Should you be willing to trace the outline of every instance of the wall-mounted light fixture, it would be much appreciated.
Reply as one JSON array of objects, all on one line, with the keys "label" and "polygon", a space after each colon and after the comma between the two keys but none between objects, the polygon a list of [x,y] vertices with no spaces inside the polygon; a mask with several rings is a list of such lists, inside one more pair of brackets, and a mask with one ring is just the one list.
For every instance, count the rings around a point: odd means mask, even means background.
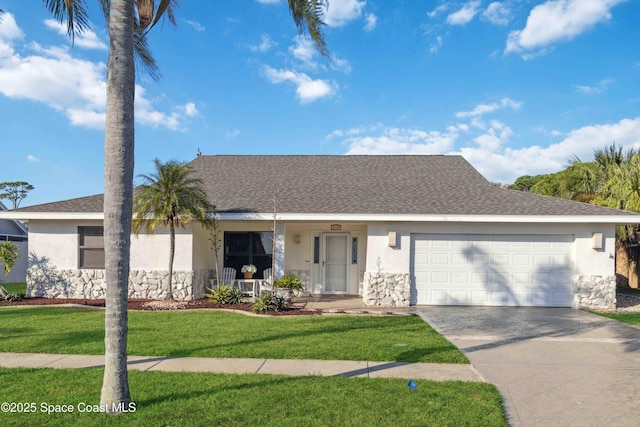
[{"label": "wall-mounted light fixture", "polygon": [[301,242],[301,238],[300,234],[295,234],[293,237],[293,239],[294,243],[299,244]]},{"label": "wall-mounted light fixture", "polygon": [[388,234],[388,246],[391,247],[396,247],[397,245],[397,239],[396,232],[394,231],[389,231]]},{"label": "wall-mounted light fixture", "polygon": [[602,250],[603,248],[603,233],[593,233],[592,240],[592,248],[595,250]]}]

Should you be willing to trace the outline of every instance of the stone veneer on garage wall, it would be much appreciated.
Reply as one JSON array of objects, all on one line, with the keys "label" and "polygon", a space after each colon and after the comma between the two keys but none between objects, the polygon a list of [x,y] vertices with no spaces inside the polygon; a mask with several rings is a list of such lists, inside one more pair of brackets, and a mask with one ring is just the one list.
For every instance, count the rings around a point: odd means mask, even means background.
[{"label": "stone veneer on garage wall", "polygon": [[[62,270],[48,269],[44,270],[32,267],[27,270],[27,297],[69,298],[92,299],[104,298],[106,286],[104,275],[104,270]],[[129,276],[129,298],[158,299],[164,299],[168,293],[166,289],[168,285],[168,271],[155,271],[131,270]],[[196,270],[194,271],[174,271],[172,284],[174,299],[179,300],[187,300],[203,298],[210,273],[210,270]]]},{"label": "stone veneer on garage wall", "polygon": [[597,276],[575,276],[573,283],[573,291],[574,295],[573,300],[572,307],[579,309],[615,309],[617,304],[616,293],[616,276]]},{"label": "stone veneer on garage wall", "polygon": [[365,272],[363,284],[363,300],[366,306],[408,307],[410,304],[410,273],[383,273]]}]

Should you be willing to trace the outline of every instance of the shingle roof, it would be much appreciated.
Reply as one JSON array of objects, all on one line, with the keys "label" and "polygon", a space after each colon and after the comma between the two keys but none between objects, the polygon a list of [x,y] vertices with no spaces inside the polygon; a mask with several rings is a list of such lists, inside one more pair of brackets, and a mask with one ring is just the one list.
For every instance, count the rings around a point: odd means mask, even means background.
[{"label": "shingle roof", "polygon": [[[422,155],[414,156],[242,156],[219,155],[198,157],[190,163],[195,173],[203,182],[208,196],[221,212],[269,213],[273,211],[273,190],[277,192],[277,209],[278,213],[355,214],[483,215],[628,215],[629,213],[588,204],[498,188],[492,185],[461,156]],[[102,212],[102,194],[77,199],[28,207],[19,210],[38,212]]]}]

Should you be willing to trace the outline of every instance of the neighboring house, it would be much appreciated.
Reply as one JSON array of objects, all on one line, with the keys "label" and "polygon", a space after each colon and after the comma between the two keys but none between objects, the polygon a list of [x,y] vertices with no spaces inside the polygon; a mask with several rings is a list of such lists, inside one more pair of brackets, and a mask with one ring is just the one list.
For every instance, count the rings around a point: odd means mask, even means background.
[{"label": "neighboring house", "polygon": [[[7,283],[25,282],[28,263],[28,230],[18,221],[6,219],[0,219],[0,241],[12,241],[18,248],[19,257],[17,262],[8,275],[4,275],[4,266],[0,266],[0,281]],[[7,211],[6,207],[0,200],[0,211]]]},{"label": "neighboring house", "polygon": [[[199,156],[190,163],[219,212],[221,231],[220,267],[235,267],[239,278],[241,265],[252,263],[258,267],[257,279],[275,256],[276,278],[287,271],[301,276],[310,294],[361,295],[367,305],[404,306],[411,304],[536,306],[615,307],[615,224],[640,223],[640,215],[581,203],[493,187],[461,156]],[[18,209],[0,217],[28,220],[31,256],[27,290],[31,296],[68,297],[102,297],[104,292],[103,197],[98,195]],[[210,233],[197,223],[177,231],[174,270],[174,293],[176,298],[201,298],[215,267]],[[169,237],[165,229],[131,238],[130,297],[162,297],[167,273]],[[275,196],[276,227],[276,254],[271,253]]]}]

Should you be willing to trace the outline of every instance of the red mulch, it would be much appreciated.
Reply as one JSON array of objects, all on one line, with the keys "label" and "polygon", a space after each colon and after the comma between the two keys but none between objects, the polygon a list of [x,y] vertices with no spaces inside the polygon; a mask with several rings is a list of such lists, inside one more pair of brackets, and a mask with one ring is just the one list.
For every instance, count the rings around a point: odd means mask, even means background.
[{"label": "red mulch", "polygon": [[[76,304],[97,307],[105,307],[105,299],[70,299],[48,298],[37,298],[25,298],[20,301],[4,301],[0,300],[0,306],[42,305]],[[244,303],[236,305],[221,305],[205,299],[199,300],[181,301],[178,303],[186,305],[171,310],[206,309],[222,309],[251,312],[252,303]],[[300,304],[292,304],[288,310],[279,312],[270,312],[265,314],[276,316],[299,315],[317,315],[322,314],[322,310],[309,310],[305,309],[305,303]],[[159,300],[143,299],[128,299],[128,310],[157,311],[160,309],[149,306],[145,306],[146,303]]]}]

